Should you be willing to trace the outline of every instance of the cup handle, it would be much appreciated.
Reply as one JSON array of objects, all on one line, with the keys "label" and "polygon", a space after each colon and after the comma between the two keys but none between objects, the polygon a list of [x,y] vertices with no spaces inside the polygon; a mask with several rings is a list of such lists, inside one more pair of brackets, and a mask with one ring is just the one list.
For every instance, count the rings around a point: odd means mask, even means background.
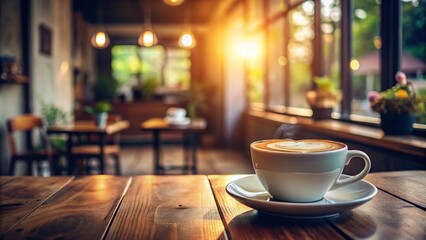
[{"label": "cup handle", "polygon": [[344,165],[348,165],[350,163],[351,159],[355,157],[359,157],[363,159],[365,163],[364,168],[361,172],[354,176],[341,180],[337,179],[335,183],[331,188],[330,190],[332,190],[349,185],[350,184],[360,181],[367,175],[370,170],[371,166],[371,162],[367,154],[361,151],[357,150],[349,150],[347,156],[346,164]]}]

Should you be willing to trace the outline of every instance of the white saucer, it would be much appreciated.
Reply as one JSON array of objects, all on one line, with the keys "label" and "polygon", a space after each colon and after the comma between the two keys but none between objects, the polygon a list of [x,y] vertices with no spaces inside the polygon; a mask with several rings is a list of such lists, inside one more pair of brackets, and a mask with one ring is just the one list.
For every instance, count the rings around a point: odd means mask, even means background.
[{"label": "white saucer", "polygon": [[166,117],[164,118],[166,122],[170,125],[188,125],[190,122],[191,121],[190,118],[184,117],[186,118],[174,118]]},{"label": "white saucer", "polygon": [[[263,188],[256,175],[252,175],[230,182],[226,187],[226,191],[234,198],[241,203],[247,206],[258,210],[264,212],[275,214],[282,216],[294,218],[319,218],[332,217],[337,215],[341,212],[354,208],[363,204],[372,199],[377,194],[377,188],[373,185],[365,180],[328,192],[322,200],[309,203],[299,203],[276,201],[271,199],[271,195]],[[340,179],[348,178],[348,175],[342,175]]]}]

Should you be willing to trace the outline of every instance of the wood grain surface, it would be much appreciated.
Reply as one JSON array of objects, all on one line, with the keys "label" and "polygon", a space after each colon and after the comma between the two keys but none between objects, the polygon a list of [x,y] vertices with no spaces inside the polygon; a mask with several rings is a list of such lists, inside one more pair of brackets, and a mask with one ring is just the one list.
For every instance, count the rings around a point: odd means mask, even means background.
[{"label": "wood grain surface", "polygon": [[0,186],[0,238],[9,231],[17,224],[38,207],[47,199],[73,178],[71,177],[52,177],[48,178],[26,177],[15,178],[13,177],[1,177],[0,182],[5,183]]},{"label": "wood grain surface", "polygon": [[163,118],[151,118],[146,121],[145,121],[140,124],[140,128],[143,130],[153,130],[172,131],[176,130],[189,131],[202,131],[206,129],[207,125],[207,123],[205,119],[198,118],[192,119],[191,120],[189,124],[178,125],[174,124],[170,124]]},{"label": "wood grain surface", "polygon": [[[76,178],[69,183],[57,192],[21,222],[13,228],[10,232],[6,234],[5,239],[101,239],[103,236],[113,215],[121,200],[124,191],[131,178],[127,177],[122,177],[102,175]],[[42,181],[42,177],[37,182]],[[45,178],[48,180],[52,178]]]},{"label": "wood grain surface", "polygon": [[192,176],[143,176],[135,177],[124,199],[107,235],[107,239],[226,239],[224,228],[219,214],[206,176],[198,175]]},{"label": "wood grain surface", "polygon": [[116,133],[117,133],[126,129],[129,127],[129,122],[124,120],[108,123],[108,125],[104,128],[99,128],[94,121],[85,120],[75,121],[74,125],[59,125],[50,127],[48,130],[49,133],[75,133],[73,134],[81,133],[87,134],[94,133],[92,134],[100,133],[104,133],[110,135]]},{"label": "wood grain surface", "polygon": [[12,176],[0,176],[0,186],[14,179],[16,177]]},{"label": "wood grain surface", "polygon": [[426,215],[424,210],[420,209],[385,192],[379,190],[375,198],[363,205],[357,208],[341,213],[338,218],[327,219],[340,229],[348,238],[355,239],[425,239],[426,235]]},{"label": "wood grain surface", "polygon": [[399,171],[397,172],[391,172],[371,173],[367,176],[366,180],[374,184],[378,188],[391,194],[407,201],[418,206],[424,210],[426,209],[426,171]]},{"label": "wood grain surface", "polygon": [[344,239],[330,224],[323,220],[292,220],[259,212],[240,203],[233,199],[225,190],[226,185],[231,181],[245,176],[246,175],[226,176],[210,175],[209,178],[214,194],[228,234],[231,239],[319,239]]},{"label": "wood grain surface", "polygon": [[248,175],[187,175],[155,176],[151,175],[130,177],[100,175],[80,177],[0,177],[0,239],[275,239],[426,239],[426,213],[422,206],[425,194],[425,171],[408,171],[406,172],[389,172],[368,174],[367,180],[376,185],[379,190],[376,196],[370,201],[361,206],[341,213],[338,217],[322,219],[290,219],[261,212],[239,203],[226,192],[225,187],[229,182]]}]

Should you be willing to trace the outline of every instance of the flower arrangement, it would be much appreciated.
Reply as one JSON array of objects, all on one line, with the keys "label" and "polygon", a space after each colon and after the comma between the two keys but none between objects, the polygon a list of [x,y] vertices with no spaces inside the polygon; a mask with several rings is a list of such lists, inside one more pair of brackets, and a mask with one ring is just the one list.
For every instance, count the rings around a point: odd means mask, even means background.
[{"label": "flower arrangement", "polygon": [[316,76],[314,80],[317,89],[306,92],[306,98],[310,106],[314,108],[332,108],[338,104],[342,97],[341,92],[335,88],[331,79],[327,76],[321,77]]},{"label": "flower arrangement", "polygon": [[421,98],[417,97],[411,82],[407,81],[406,75],[402,72],[398,72],[395,76],[397,84],[391,88],[383,91],[382,92],[372,91],[368,93],[368,99],[370,103],[371,109],[376,112],[382,114],[415,114],[421,112]]}]

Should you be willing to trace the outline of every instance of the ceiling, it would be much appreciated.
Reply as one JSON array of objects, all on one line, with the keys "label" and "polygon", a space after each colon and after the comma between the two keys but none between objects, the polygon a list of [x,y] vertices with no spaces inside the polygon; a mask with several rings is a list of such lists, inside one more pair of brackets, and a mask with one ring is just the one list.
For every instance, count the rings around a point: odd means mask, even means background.
[{"label": "ceiling", "polygon": [[[200,24],[207,23],[215,10],[218,7],[220,0],[185,0],[181,5],[173,7],[167,5],[161,0],[94,0],[90,1],[84,0],[74,0],[74,11],[78,11],[82,12],[83,17],[87,22],[94,23],[102,22],[105,24],[128,24],[143,23],[144,17],[145,10],[151,9],[151,22],[154,24],[165,24],[182,23],[184,20],[184,14],[189,12],[189,19],[191,23]],[[102,8],[104,13],[102,15]]]}]

